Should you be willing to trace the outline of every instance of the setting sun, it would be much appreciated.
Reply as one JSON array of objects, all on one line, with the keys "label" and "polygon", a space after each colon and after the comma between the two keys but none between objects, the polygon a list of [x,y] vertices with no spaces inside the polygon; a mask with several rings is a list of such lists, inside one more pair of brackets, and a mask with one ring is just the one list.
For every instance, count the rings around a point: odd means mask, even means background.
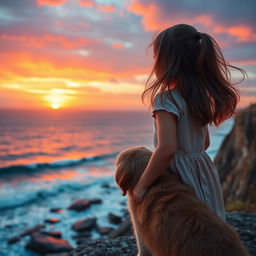
[{"label": "setting sun", "polygon": [[47,106],[49,106],[53,109],[57,109],[61,108],[66,107],[68,102],[72,99],[72,96],[70,95],[66,95],[69,91],[62,89],[53,88],[48,94],[44,96],[44,100]]},{"label": "setting sun", "polygon": [[53,103],[51,106],[52,109],[59,109],[60,107],[61,106],[57,103]]}]

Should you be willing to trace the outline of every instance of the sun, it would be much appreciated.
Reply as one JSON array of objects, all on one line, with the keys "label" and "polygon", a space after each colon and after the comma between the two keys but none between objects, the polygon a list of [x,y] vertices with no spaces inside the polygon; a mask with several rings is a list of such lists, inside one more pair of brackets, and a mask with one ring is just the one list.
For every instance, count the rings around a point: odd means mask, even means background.
[{"label": "sun", "polygon": [[60,108],[60,104],[58,103],[52,103],[51,106],[52,109],[59,109]]},{"label": "sun", "polygon": [[58,88],[54,88],[48,93],[50,94],[44,95],[44,100],[48,108],[50,107],[51,109],[58,110],[67,107],[67,102],[73,98],[69,95],[65,95],[65,90]]}]

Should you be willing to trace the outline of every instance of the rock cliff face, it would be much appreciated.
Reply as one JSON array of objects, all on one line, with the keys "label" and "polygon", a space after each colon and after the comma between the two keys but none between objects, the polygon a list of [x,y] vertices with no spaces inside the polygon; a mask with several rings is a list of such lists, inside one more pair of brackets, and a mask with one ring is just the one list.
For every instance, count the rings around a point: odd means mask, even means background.
[{"label": "rock cliff face", "polygon": [[234,126],[228,135],[225,137],[218,153],[214,160],[214,163],[218,171],[222,185],[225,203],[226,204],[232,201],[246,201],[250,203],[256,203],[256,104],[251,104],[249,107],[239,112],[235,118]]}]

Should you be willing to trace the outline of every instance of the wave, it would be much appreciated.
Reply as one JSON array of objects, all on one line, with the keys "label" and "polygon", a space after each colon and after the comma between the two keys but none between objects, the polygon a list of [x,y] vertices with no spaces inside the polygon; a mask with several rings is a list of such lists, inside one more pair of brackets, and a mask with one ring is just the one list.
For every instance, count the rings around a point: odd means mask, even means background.
[{"label": "wave", "polygon": [[113,152],[113,153],[98,155],[80,158],[81,159],[76,159],[64,160],[56,161],[48,163],[38,163],[19,165],[12,165],[5,167],[1,167],[0,170],[0,175],[3,176],[13,174],[11,175],[18,174],[24,174],[24,173],[36,171],[48,168],[54,169],[58,169],[79,165],[88,162],[97,161],[102,160],[108,158],[112,158],[116,156],[120,152]]},{"label": "wave", "polygon": [[[27,205],[31,203],[36,203],[53,196],[55,196],[61,193],[67,193],[72,194],[71,191],[77,191],[86,189],[92,186],[98,186],[106,181],[106,177],[101,178],[92,179],[85,182],[79,181],[81,182],[75,181],[68,181],[66,184],[65,181],[54,184],[44,187],[38,187],[38,184],[29,183],[25,184],[20,184],[21,187],[16,188],[6,184],[1,188],[0,207],[0,211],[11,209],[22,206]],[[22,190],[22,194],[17,192]]]}]

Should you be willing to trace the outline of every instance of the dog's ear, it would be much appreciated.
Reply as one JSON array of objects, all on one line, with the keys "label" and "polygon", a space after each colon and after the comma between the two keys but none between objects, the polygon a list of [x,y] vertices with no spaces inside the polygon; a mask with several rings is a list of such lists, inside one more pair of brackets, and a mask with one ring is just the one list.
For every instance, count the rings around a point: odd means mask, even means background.
[{"label": "dog's ear", "polygon": [[128,190],[133,190],[133,189],[136,185],[140,177],[145,169],[150,158],[152,153],[151,151],[143,147],[134,147],[121,152],[118,156],[116,162],[116,171],[115,178],[116,182],[122,190],[124,196],[126,194]]},{"label": "dog's ear", "polygon": [[125,194],[126,196],[127,191],[131,189],[132,179],[132,168],[129,161],[125,160],[122,160],[116,167],[116,171],[115,178],[117,185],[121,188],[123,197]]}]

